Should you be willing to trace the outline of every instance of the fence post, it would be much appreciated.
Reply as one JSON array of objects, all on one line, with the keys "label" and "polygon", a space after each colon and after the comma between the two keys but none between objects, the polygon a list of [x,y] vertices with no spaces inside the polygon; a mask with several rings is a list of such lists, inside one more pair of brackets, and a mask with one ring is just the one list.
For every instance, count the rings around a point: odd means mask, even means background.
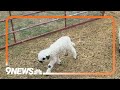
[{"label": "fence post", "polygon": [[[66,17],[65,20],[65,28],[67,26],[66,23]],[[64,16],[66,16],[66,11],[64,11]]]},{"label": "fence post", "polygon": [[[14,31],[14,27],[12,19],[10,21],[12,28],[14,40],[15,44],[16,43],[16,39]],[[9,11],[9,15],[12,16],[11,11]]]},{"label": "fence post", "polygon": [[105,13],[105,11],[101,11],[102,15],[103,17]]}]

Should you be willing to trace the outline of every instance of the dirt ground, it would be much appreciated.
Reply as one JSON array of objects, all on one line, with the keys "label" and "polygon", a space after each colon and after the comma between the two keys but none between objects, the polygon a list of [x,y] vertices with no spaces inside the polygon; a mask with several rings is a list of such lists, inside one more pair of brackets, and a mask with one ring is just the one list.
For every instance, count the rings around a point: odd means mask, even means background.
[{"label": "dirt ground", "polygon": [[[60,37],[65,35],[70,36],[72,40],[76,45],[75,47],[78,55],[76,61],[73,59],[71,55],[65,56],[61,56],[62,64],[63,65],[58,65],[56,64],[52,71],[53,72],[110,72],[112,69],[112,26],[111,19],[100,19],[95,21],[87,23],[86,24],[71,28],[67,30],[48,35],[41,38],[35,39],[21,44],[16,46],[12,47],[9,48],[9,66],[15,68],[21,67],[24,68],[33,68],[40,69],[44,71],[46,71],[48,62],[46,62],[42,64],[38,62],[37,57],[37,53],[41,50],[48,47],[51,44]],[[73,76],[64,76],[60,75],[52,76],[30,75],[7,75],[5,71],[6,66],[5,65],[5,50],[0,51],[0,78],[19,79],[19,78],[22,79],[89,79],[93,78],[98,79],[115,78],[119,78],[120,80],[120,55],[118,52],[118,38],[116,38],[116,71],[114,75],[110,76],[85,76],[81,75]],[[117,12],[112,11],[110,12],[106,12],[105,15],[113,15],[116,21],[116,25],[119,26],[120,22],[120,12],[116,11]]]}]

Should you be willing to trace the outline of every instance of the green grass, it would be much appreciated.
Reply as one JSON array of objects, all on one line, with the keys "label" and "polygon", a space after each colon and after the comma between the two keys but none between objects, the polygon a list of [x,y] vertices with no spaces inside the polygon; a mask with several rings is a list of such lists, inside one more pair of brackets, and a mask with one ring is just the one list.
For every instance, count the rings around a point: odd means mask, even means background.
[{"label": "green grass", "polygon": [[[0,35],[4,34],[5,32],[5,23],[3,22],[1,23],[0,24]],[[5,46],[5,35],[4,37],[0,37],[0,47]]]},{"label": "green grass", "polygon": [[[7,43],[12,44],[14,43],[13,34],[11,34],[8,36],[8,40],[9,42]],[[6,46],[5,45],[5,41],[6,41],[5,37],[1,37],[0,40],[0,47]]]},{"label": "green grass", "polygon": [[67,19],[67,26],[69,26],[80,23],[80,22],[84,22],[88,20],[89,19]]},{"label": "green grass", "polygon": [[0,21],[2,18],[2,20],[8,17],[9,16],[9,12],[7,11],[0,11]]},{"label": "green grass", "polygon": [[[64,18],[63,20],[52,22],[48,24],[40,26],[34,27],[35,28],[31,28],[28,30],[24,30],[16,33],[16,38],[17,40],[21,40],[26,39],[30,37],[43,34],[54,30],[59,29],[64,27]],[[40,23],[46,22],[52,19],[15,19],[13,21],[15,31],[16,30],[27,27],[33,25]],[[42,15],[64,15],[64,11],[48,11],[44,12],[35,14],[33,14],[38,16]],[[67,26],[69,26],[75,24],[76,24],[82,21],[84,19],[67,19]],[[12,13],[11,11],[12,15],[20,15],[27,14],[32,12],[36,12],[34,11],[12,11]],[[0,11],[0,18],[3,19],[7,17],[8,15],[9,17],[9,15],[8,11]],[[0,24],[0,35],[5,33],[5,22],[1,23]],[[14,43],[13,34],[10,34],[9,37],[9,44],[10,44]],[[0,47],[4,45],[5,45],[5,37],[1,38],[0,39]],[[91,11],[87,14],[90,15],[99,15],[99,13],[95,11]],[[67,15],[73,14],[79,11],[66,11]],[[9,28],[11,27],[10,21],[9,23]],[[9,32],[12,30],[13,29],[9,29]],[[81,15],[83,14],[78,14]]]},{"label": "green grass", "polygon": [[5,45],[5,37],[1,37],[0,40],[0,47],[6,46]]},{"label": "green grass", "polygon": [[58,21],[53,22],[48,24],[35,27],[25,30],[21,31],[20,32],[16,34],[17,40],[22,40],[26,38],[29,38],[30,37],[39,35],[44,34],[48,32],[53,31],[57,29],[59,29],[63,27],[64,27],[64,22],[65,21],[61,20],[60,19],[59,24],[58,26]]}]

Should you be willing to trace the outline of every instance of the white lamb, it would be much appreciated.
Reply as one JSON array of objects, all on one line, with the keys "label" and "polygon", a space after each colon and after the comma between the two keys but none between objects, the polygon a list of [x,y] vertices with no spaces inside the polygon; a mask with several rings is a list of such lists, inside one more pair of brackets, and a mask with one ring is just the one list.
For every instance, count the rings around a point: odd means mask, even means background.
[{"label": "white lamb", "polygon": [[69,36],[64,36],[60,38],[46,49],[43,50],[38,53],[38,58],[39,62],[43,63],[43,61],[48,60],[50,60],[50,63],[48,64],[48,68],[46,72],[46,73],[50,73],[55,63],[60,64],[61,64],[61,60],[59,58],[61,54],[68,55],[66,54],[71,53],[74,59],[76,59],[77,55],[75,48],[72,46],[76,46],[75,45],[71,40]]}]

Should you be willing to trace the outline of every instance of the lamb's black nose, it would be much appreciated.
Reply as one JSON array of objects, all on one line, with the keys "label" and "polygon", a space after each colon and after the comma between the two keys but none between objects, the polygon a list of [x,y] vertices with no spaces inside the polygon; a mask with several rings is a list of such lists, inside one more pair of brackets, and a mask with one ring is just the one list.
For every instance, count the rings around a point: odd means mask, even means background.
[{"label": "lamb's black nose", "polygon": [[41,63],[43,63],[43,61],[38,61]]}]

